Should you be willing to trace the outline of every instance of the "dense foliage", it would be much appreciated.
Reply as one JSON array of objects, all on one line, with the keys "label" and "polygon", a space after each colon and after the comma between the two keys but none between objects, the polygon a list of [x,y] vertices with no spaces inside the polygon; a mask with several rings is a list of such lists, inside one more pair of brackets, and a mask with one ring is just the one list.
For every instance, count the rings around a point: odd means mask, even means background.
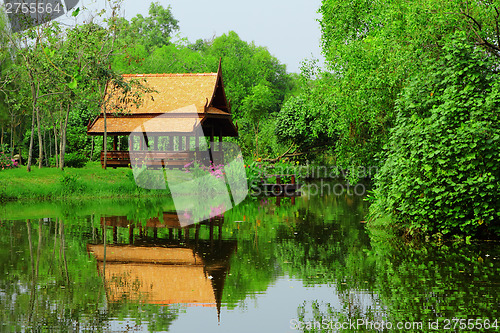
[{"label": "dense foliage", "polygon": [[498,233],[498,210],[497,125],[498,86],[495,82],[500,58],[500,5],[496,2],[449,0],[412,1],[323,0],[319,11],[326,68],[319,68],[315,59],[303,61],[300,75],[287,73],[286,67],[265,48],[243,40],[233,31],[205,40],[171,39],[180,26],[169,7],[152,2],[148,16],[138,15],[130,20],[115,16],[119,9],[115,0],[107,0],[114,6],[111,17],[101,20],[101,25],[90,22],[68,27],[53,22],[16,34],[0,33],[0,150],[11,158],[19,154],[29,170],[32,162],[40,166],[83,166],[87,161],[96,159],[101,151],[111,147],[111,139],[96,140],[86,135],[86,124],[102,110],[112,108],[105,99],[104,90],[106,82],[116,82],[125,95],[129,89],[120,78],[123,73],[170,73],[215,72],[221,61],[225,89],[239,133],[238,143],[249,165],[252,160],[274,163],[290,160],[307,165],[313,163],[335,167],[353,183],[380,170],[375,182],[372,216],[391,215],[390,223],[403,228],[429,232],[477,234],[483,232]]},{"label": "dense foliage", "polygon": [[[353,170],[360,165],[366,167],[375,166],[381,171],[375,180],[374,204],[371,209],[373,217],[392,215],[385,221],[406,231],[418,230],[428,232],[477,234],[483,232],[498,233],[498,204],[500,197],[498,190],[498,114],[498,86],[495,82],[499,51],[498,37],[499,5],[495,2],[469,1],[373,1],[357,0],[348,3],[335,0],[324,0],[320,9],[323,47],[330,73],[317,84],[330,87],[332,108],[330,114],[331,128],[339,137],[334,149],[338,165]],[[351,172],[351,181],[358,178]]]},{"label": "dense foliage", "polygon": [[[239,141],[246,155],[257,157],[277,154],[281,147],[274,138],[274,118],[292,87],[292,80],[285,67],[263,47],[242,40],[232,31],[209,40],[198,40],[192,43],[184,39],[172,42],[172,34],[180,28],[169,7],[164,7],[158,3],[151,3],[148,16],[137,15],[129,21],[113,14],[119,11],[115,1],[108,0],[113,8],[112,17],[103,17],[106,24],[85,23],[66,28],[55,21],[19,34],[9,34],[5,28],[0,35],[2,46],[0,57],[0,90],[1,150],[11,155],[20,154],[28,165],[38,162],[38,166],[80,166],[96,157],[96,153],[110,147],[110,139],[104,148],[102,140],[96,140],[86,135],[86,125],[104,108],[112,108],[104,98],[104,87],[107,81],[118,82],[126,93],[128,89],[123,82],[119,82],[120,74],[129,73],[171,73],[216,72],[221,60],[227,97],[230,101],[234,119],[238,124],[241,133]],[[82,15],[75,11],[74,16]],[[65,161],[66,152],[69,159]]]},{"label": "dense foliage", "polygon": [[499,113],[500,99],[499,85],[494,62],[482,51],[475,48],[460,34],[448,40],[444,47],[445,53],[438,63],[428,65],[428,69],[414,78],[404,91],[396,107],[398,113],[396,125],[392,131],[385,152],[386,162],[377,177],[376,204],[372,209],[387,209],[399,224],[410,229],[416,228],[444,234],[462,232],[473,235],[482,230],[487,230],[500,234],[498,222],[500,215],[500,117]]}]

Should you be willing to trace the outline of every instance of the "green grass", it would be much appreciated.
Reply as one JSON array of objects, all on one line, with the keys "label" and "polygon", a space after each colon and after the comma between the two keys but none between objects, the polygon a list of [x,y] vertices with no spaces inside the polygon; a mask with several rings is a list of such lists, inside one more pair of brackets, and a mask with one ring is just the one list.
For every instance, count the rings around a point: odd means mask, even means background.
[{"label": "green grass", "polygon": [[83,168],[67,168],[63,171],[53,168],[32,168],[32,172],[27,172],[25,167],[0,171],[0,201],[59,200],[67,200],[101,198],[139,197],[152,196],[167,196],[169,192],[162,190],[148,190],[139,188],[135,183],[131,169],[125,168],[109,169],[103,170],[99,162],[90,162]]}]

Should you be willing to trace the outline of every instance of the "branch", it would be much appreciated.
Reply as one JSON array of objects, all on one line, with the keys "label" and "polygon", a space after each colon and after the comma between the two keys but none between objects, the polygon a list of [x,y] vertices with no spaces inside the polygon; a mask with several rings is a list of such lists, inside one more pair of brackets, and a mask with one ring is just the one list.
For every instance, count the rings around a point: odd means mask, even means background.
[{"label": "branch", "polygon": [[468,14],[464,13],[461,9],[461,14],[468,18],[472,20],[478,28],[480,32],[481,30],[482,32],[482,27],[480,23],[474,18]]},{"label": "branch", "polygon": [[263,159],[262,161],[274,163],[278,162],[278,161],[286,156],[295,145],[295,143],[292,143],[292,144],[285,153],[284,153],[280,156],[274,159]]},{"label": "branch", "polygon": [[38,99],[52,95],[57,95],[64,94],[64,92],[52,92],[54,93],[49,93],[39,96],[38,95]]},{"label": "branch", "polygon": [[499,11],[497,7],[494,7],[495,10],[497,14],[495,18],[496,29],[497,39],[497,44],[500,45],[500,35],[499,24],[498,20],[500,15]]},{"label": "branch", "polygon": [[305,155],[311,152],[310,150],[318,148],[325,148],[326,144],[326,143],[311,146],[303,148],[300,152],[294,151],[296,152],[290,153],[290,150],[295,146],[294,142],[292,145],[285,153],[278,157],[273,159],[263,159],[262,161],[266,162],[275,163],[284,158],[296,157],[300,156]]}]

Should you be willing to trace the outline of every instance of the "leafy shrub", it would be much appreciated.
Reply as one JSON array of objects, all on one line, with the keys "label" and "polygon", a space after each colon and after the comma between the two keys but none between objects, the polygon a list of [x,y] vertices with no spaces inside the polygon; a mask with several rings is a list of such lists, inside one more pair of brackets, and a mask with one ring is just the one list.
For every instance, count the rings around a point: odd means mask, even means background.
[{"label": "leafy shrub", "polygon": [[80,183],[78,177],[74,175],[63,174],[59,180],[63,195],[64,194],[72,194],[77,192],[82,191],[85,189],[84,185]]},{"label": "leafy shrub", "polygon": [[85,166],[88,161],[87,157],[81,154],[77,153],[66,153],[64,156],[64,164],[66,167],[81,168]]},{"label": "leafy shrub", "polygon": [[456,35],[447,42],[444,48],[445,54],[436,64],[429,64],[429,73],[422,73],[409,84],[398,101],[396,126],[392,130],[389,143],[385,148],[385,163],[376,178],[376,188],[371,212],[374,217],[390,213],[395,224],[407,230],[415,229],[435,233],[461,233],[476,235],[483,230],[500,234],[500,114],[500,87],[492,58],[466,42],[465,36]]},{"label": "leafy shrub", "polygon": [[3,152],[0,152],[0,170],[9,169],[18,167],[18,164],[16,160],[10,158],[10,156],[9,156]]}]

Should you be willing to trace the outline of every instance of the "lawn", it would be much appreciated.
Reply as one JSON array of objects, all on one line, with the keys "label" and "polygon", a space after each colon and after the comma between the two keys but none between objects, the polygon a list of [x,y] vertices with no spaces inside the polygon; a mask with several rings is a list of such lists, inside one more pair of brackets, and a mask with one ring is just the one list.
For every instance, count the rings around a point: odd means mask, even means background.
[{"label": "lawn", "polygon": [[147,190],[140,188],[136,185],[132,171],[128,168],[102,169],[99,162],[90,162],[83,168],[67,168],[63,171],[55,168],[33,168],[31,172],[27,172],[25,167],[0,171],[0,201],[31,200],[61,200],[80,199],[149,196],[165,196],[169,193],[164,190]]}]

